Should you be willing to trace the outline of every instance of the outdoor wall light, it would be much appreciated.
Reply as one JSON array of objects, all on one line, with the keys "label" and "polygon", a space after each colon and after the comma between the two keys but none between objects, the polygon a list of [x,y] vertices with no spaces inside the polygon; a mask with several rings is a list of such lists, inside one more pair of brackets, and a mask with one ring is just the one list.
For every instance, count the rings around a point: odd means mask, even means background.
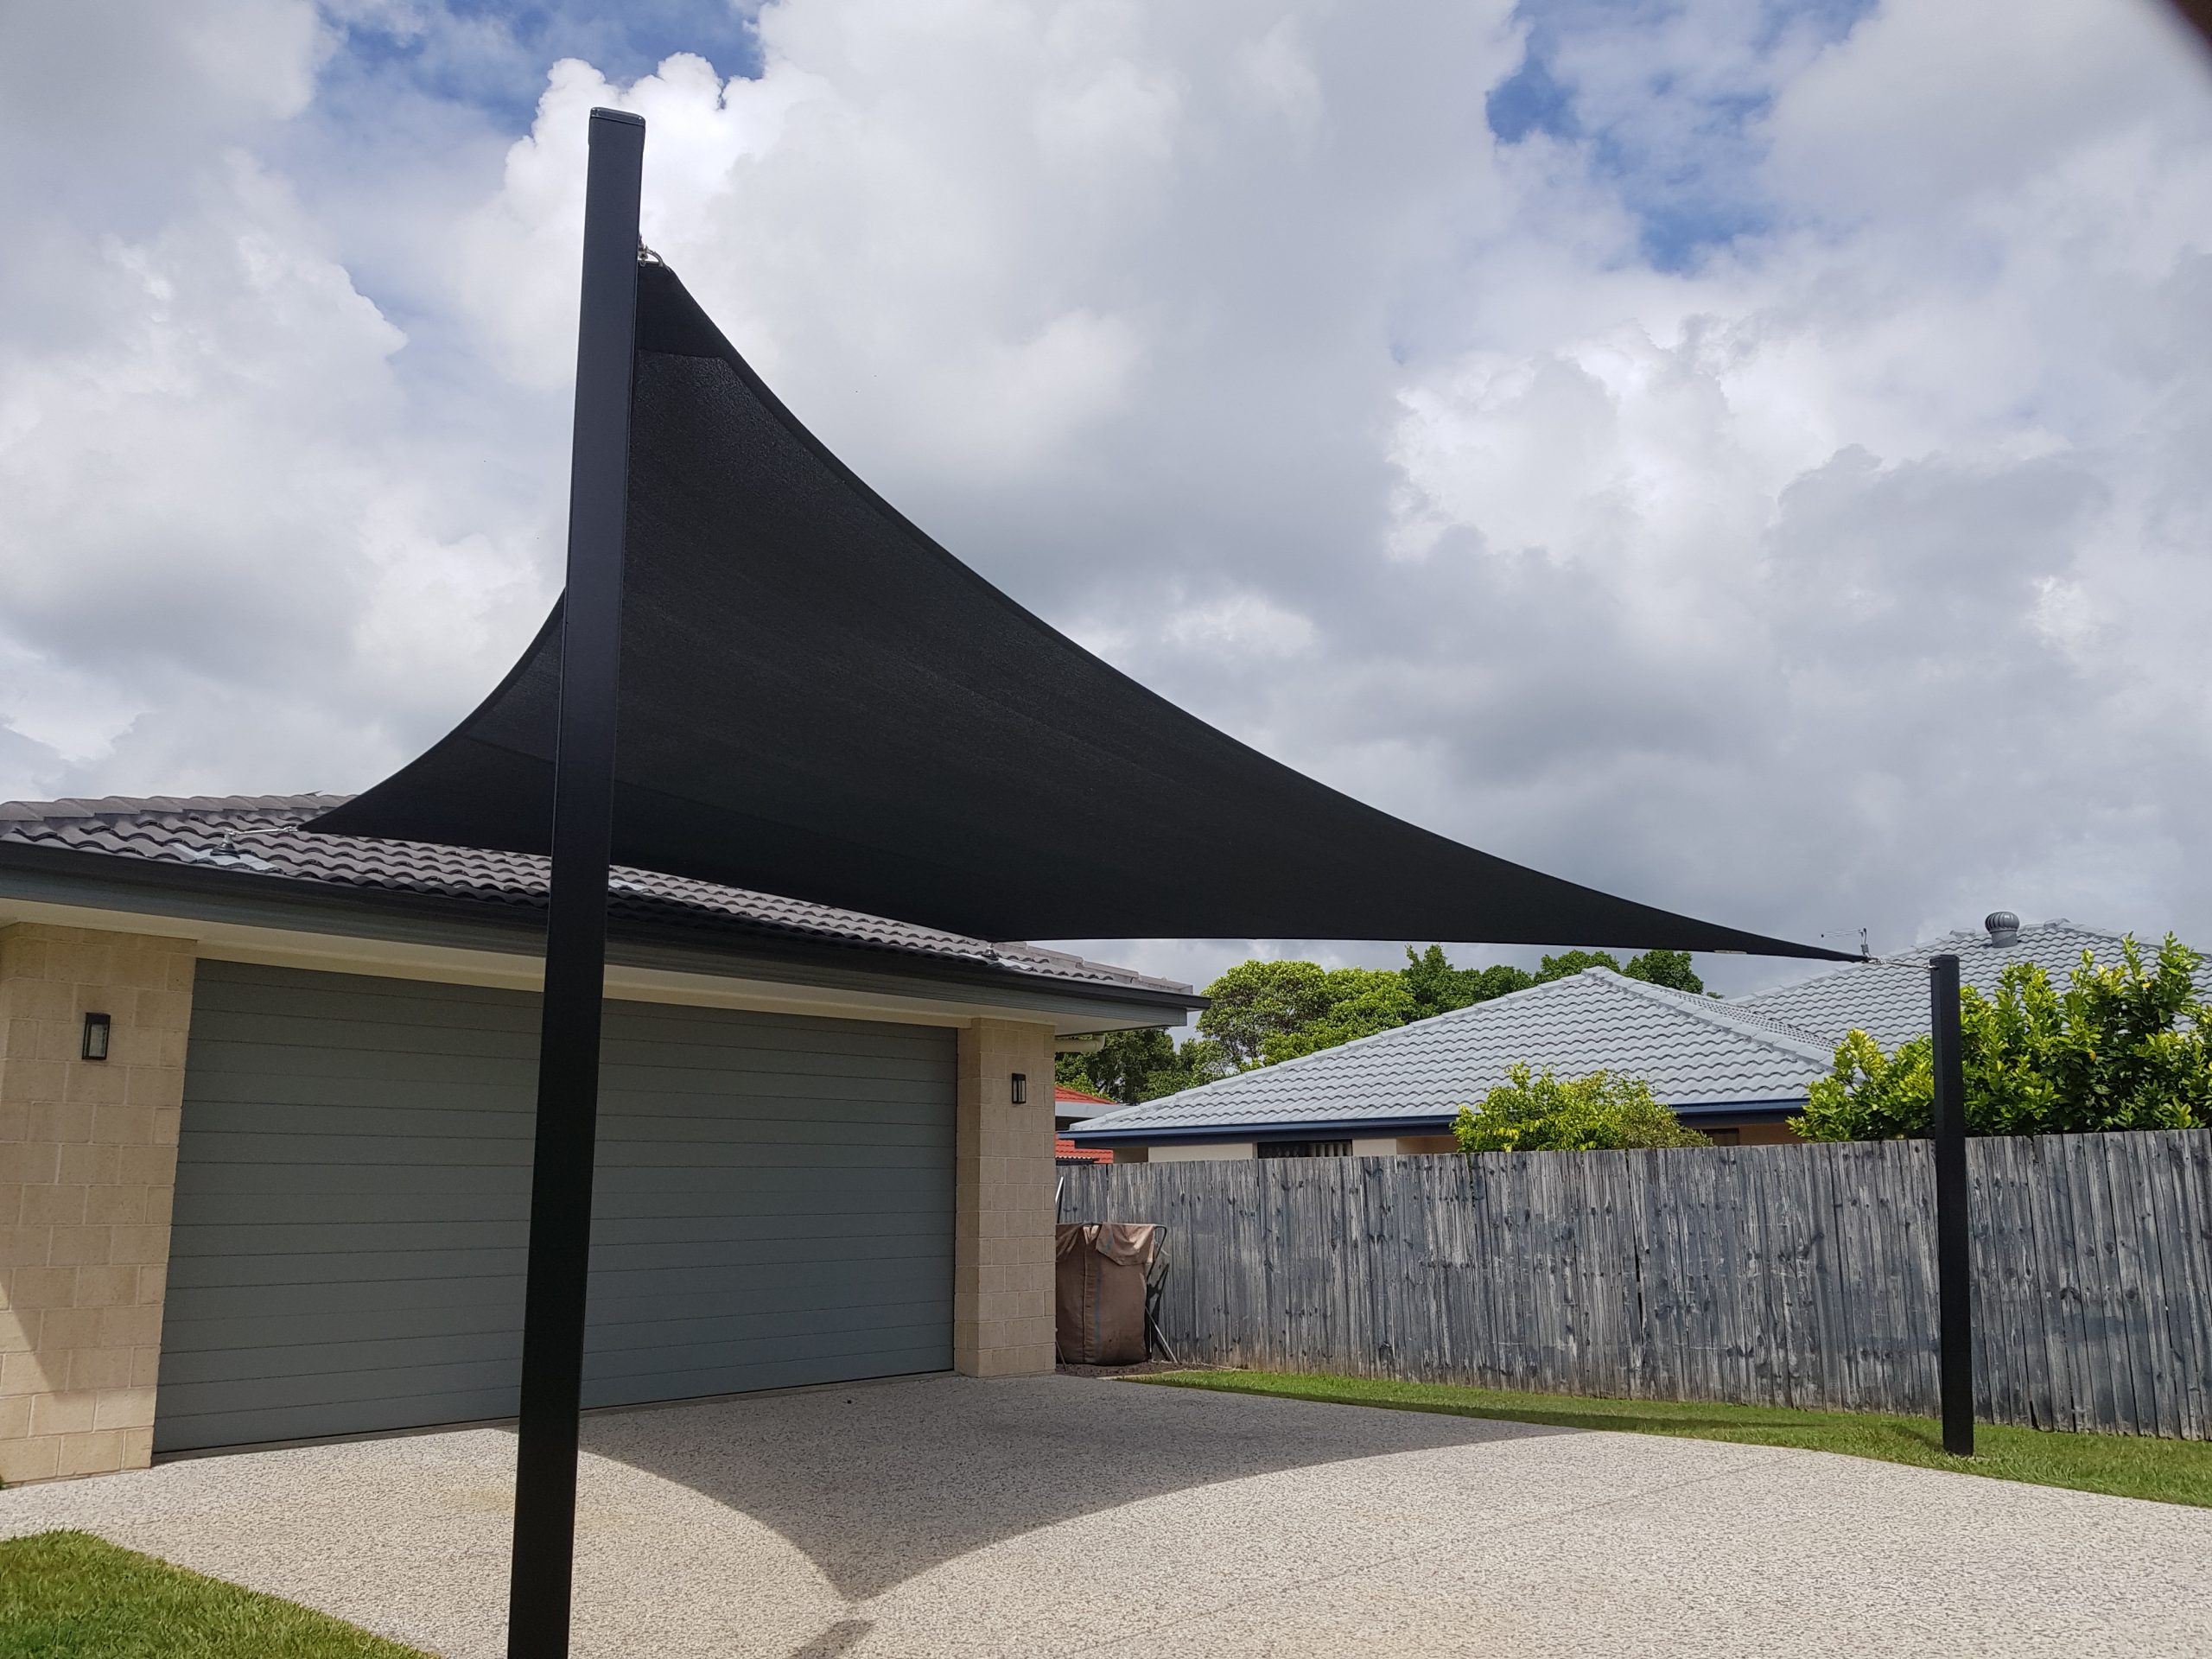
[{"label": "outdoor wall light", "polygon": [[111,1031],[111,1016],[105,1013],[94,1012],[85,1014],[82,1039],[81,1053],[84,1059],[92,1061],[105,1061],[109,1058]]},{"label": "outdoor wall light", "polygon": [[1012,1103],[1015,1105],[1026,1104],[1027,1096],[1026,1073],[1015,1072],[1010,1076]]}]

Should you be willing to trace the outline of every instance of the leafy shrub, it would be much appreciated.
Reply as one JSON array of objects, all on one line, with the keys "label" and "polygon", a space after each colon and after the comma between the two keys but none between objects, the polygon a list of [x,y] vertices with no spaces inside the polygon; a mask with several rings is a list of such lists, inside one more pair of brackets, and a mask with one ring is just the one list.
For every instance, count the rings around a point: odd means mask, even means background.
[{"label": "leafy shrub", "polygon": [[1511,1067],[1508,1083],[1491,1090],[1479,1107],[1462,1106],[1452,1128],[1461,1152],[1584,1150],[1704,1146],[1710,1143],[1656,1100],[1647,1083],[1602,1071],[1575,1079],[1560,1080],[1548,1069],[1536,1077],[1524,1063]]},{"label": "leafy shrub", "polygon": [[[2101,967],[2088,950],[2061,994],[2040,965],[2023,962],[2005,969],[1994,1000],[1962,987],[1961,1019],[1967,1131],[1976,1135],[2212,1127],[2212,1010],[2199,999],[2193,979],[2203,958],[2168,935],[2151,967],[2132,937],[2123,941],[2120,963]],[[1925,1136],[1931,1132],[1933,1108],[1932,1044],[1925,1034],[1887,1054],[1863,1031],[1853,1031],[1837,1050],[1831,1075],[1813,1084],[1806,1109],[1790,1126],[1808,1139],[1839,1141]]]}]

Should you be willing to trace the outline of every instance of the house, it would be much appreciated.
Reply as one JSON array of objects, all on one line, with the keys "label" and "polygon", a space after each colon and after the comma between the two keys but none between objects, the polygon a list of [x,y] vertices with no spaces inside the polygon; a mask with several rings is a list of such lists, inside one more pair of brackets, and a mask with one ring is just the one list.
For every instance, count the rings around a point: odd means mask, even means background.
[{"label": "house", "polygon": [[1646,1079],[1658,1099],[1699,1128],[1742,1141],[1790,1138],[1782,1121],[1801,1108],[1808,1082],[1828,1068],[1833,1048],[1760,1011],[1645,983],[1599,967],[1585,972],[1088,1120],[1071,1133],[1077,1146],[1112,1148],[1118,1160],[1381,1154],[1452,1151],[1450,1127],[1461,1105],[1477,1103],[1519,1063],[1575,1077],[1604,1068]]},{"label": "house", "polygon": [[[1460,1104],[1478,1103],[1516,1061],[1570,1077],[1605,1069],[1643,1079],[1686,1122],[1726,1145],[1794,1141],[1785,1121],[1802,1109],[1810,1083],[1831,1070],[1835,1047],[1851,1029],[1866,1029],[1890,1049],[1928,1030],[1929,957],[1945,951],[1960,957],[1962,982],[1993,995],[2005,967],[2033,961],[2061,983],[2088,950],[2104,963],[2117,959],[2121,935],[2061,919],[2024,926],[2007,912],[1993,912],[1980,932],[1952,932],[1894,957],[1853,964],[1751,996],[1724,1001],[1654,987],[1599,969],[1086,1121],[1071,1132],[1076,1145],[1111,1149],[1120,1160],[1449,1152],[1448,1128]],[[2199,980],[2212,997],[2212,967]]]},{"label": "house", "polygon": [[1055,1084],[1055,1126],[1057,1130],[1065,1130],[1079,1122],[1109,1110],[1118,1109],[1119,1103],[1106,1097],[1064,1084]]},{"label": "house", "polygon": [[1064,1133],[1074,1124],[1116,1108],[1118,1103],[1103,1096],[1063,1084],[1055,1084],[1055,1160],[1058,1165],[1112,1163],[1115,1156],[1110,1149],[1080,1147]]},{"label": "house", "polygon": [[[516,1408],[546,870],[537,857],[308,833],[302,826],[337,797],[13,802],[0,810],[0,1480],[140,1467],[154,1454],[497,1418]],[[1046,949],[992,942],[641,871],[618,870],[613,885],[585,1404],[606,1406],[938,1369],[994,1374],[1051,1370],[1053,1114],[1043,1105],[1057,1044],[1077,1033],[1180,1022],[1201,1001],[1182,987]]]},{"label": "house", "polygon": [[[2123,935],[2061,918],[2023,926],[2011,912],[1997,912],[1986,918],[1981,931],[1953,932],[1891,957],[1859,963],[1736,1001],[1732,1006],[1761,1011],[1834,1048],[1853,1029],[1865,1030],[1887,1050],[1923,1034],[1929,1030],[1928,963],[1935,955],[1950,953],[1960,958],[1961,983],[1993,997],[2005,969],[2024,961],[2040,965],[2055,984],[2063,986],[2088,950],[2106,965],[2119,961]],[[2212,997],[2212,964],[2197,976],[2201,989]],[[2142,942],[2155,951],[2156,939]]]}]

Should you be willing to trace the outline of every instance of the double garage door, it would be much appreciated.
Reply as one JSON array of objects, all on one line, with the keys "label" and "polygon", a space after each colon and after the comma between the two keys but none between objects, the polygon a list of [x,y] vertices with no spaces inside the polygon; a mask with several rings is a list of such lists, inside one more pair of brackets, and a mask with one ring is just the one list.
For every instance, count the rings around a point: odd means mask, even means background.
[{"label": "double garage door", "polygon": [[[537,1032],[537,998],[494,989],[202,962],[195,989],[157,1398],[157,1452],[499,1418],[517,1409]],[[587,1406],[626,1404],[949,1368],[951,1359],[955,1038],[942,1030],[612,1001],[607,1007],[584,1393]]]}]

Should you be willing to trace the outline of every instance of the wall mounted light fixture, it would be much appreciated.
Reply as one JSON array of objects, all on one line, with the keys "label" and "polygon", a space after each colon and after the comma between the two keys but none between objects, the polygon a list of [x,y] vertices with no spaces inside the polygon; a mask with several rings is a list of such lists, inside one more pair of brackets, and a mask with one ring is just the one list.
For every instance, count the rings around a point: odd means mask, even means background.
[{"label": "wall mounted light fixture", "polygon": [[1014,1072],[1010,1078],[1012,1103],[1017,1105],[1026,1104],[1027,1096],[1026,1073]]},{"label": "wall mounted light fixture", "polygon": [[107,1013],[92,1012],[85,1015],[82,1038],[81,1052],[84,1060],[104,1061],[109,1058],[111,1031],[111,1017]]}]

